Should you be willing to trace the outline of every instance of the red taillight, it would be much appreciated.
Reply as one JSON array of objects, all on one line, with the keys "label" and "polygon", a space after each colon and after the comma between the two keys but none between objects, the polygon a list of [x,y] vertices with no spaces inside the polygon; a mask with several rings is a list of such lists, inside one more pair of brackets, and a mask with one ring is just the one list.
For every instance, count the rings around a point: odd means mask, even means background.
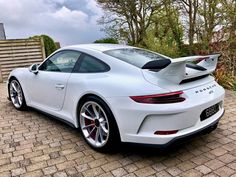
[{"label": "red taillight", "polygon": [[157,131],[153,134],[158,135],[167,135],[174,134],[178,132],[178,130],[172,130],[168,131]]},{"label": "red taillight", "polygon": [[148,95],[142,96],[130,96],[130,98],[136,102],[140,103],[155,104],[162,104],[175,103],[182,102],[186,99],[180,96],[183,94],[183,91],[176,91],[178,92],[173,92],[161,94]]}]

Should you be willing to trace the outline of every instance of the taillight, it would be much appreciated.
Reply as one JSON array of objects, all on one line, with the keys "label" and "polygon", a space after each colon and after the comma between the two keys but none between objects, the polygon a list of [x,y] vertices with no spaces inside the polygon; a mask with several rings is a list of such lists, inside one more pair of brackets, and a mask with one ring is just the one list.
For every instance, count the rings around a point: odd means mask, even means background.
[{"label": "taillight", "polygon": [[186,99],[185,98],[180,96],[183,94],[183,91],[176,91],[178,92],[173,92],[161,94],[148,95],[142,96],[130,96],[130,98],[136,102],[140,103],[153,104],[162,104],[175,103],[182,102]]}]

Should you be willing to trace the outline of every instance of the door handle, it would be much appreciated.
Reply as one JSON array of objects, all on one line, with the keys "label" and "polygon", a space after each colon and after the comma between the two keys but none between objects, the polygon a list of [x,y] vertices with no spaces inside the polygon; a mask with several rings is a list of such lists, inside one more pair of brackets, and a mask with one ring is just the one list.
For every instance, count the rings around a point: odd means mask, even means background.
[{"label": "door handle", "polygon": [[55,87],[56,89],[61,90],[65,88],[66,87],[62,84],[56,84]]}]

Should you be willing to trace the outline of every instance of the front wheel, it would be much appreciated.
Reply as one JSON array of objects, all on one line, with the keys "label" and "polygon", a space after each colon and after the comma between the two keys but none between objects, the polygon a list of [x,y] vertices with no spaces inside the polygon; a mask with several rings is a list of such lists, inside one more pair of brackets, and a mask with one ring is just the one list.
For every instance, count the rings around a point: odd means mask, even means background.
[{"label": "front wheel", "polygon": [[109,108],[102,100],[98,98],[93,96],[88,96],[83,102],[80,107],[79,118],[80,128],[84,138],[89,145],[94,149],[100,151],[109,151],[114,150],[115,146],[120,142],[119,137],[118,129],[113,115]]},{"label": "front wheel", "polygon": [[27,107],[26,104],[23,91],[21,86],[18,80],[14,79],[13,78],[10,82],[9,87],[9,93],[10,99],[14,107],[19,110],[23,110]]}]

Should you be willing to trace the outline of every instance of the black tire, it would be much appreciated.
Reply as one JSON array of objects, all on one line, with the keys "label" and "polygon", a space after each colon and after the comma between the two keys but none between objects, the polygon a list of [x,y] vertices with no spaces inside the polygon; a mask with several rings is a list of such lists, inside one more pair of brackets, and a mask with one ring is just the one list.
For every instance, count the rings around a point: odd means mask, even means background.
[{"label": "black tire", "polygon": [[[23,90],[20,83],[16,78],[14,78],[10,79],[10,80],[8,88],[8,92],[10,100],[15,108],[16,109],[22,111],[23,111],[27,109],[27,105],[25,99]],[[11,85],[13,82],[17,83],[19,86],[20,91],[21,89],[22,95],[22,104],[19,105],[19,107],[14,104],[13,101],[13,100],[11,96],[10,89],[11,89]]]},{"label": "black tire", "polygon": [[[118,146],[120,143],[120,136],[117,124],[113,115],[110,109],[106,103],[102,100],[99,98],[95,96],[89,96],[82,100],[82,101],[79,106],[78,111],[78,121],[81,133],[82,133],[83,137],[89,146],[95,150],[101,152],[115,152],[117,148],[117,144]],[[81,117],[80,112],[81,114],[81,109],[87,102],[94,102],[101,106],[105,113],[107,117],[109,126],[109,134],[105,144],[101,147],[96,147],[90,143],[83,133],[81,125],[81,120],[80,122]]]}]

